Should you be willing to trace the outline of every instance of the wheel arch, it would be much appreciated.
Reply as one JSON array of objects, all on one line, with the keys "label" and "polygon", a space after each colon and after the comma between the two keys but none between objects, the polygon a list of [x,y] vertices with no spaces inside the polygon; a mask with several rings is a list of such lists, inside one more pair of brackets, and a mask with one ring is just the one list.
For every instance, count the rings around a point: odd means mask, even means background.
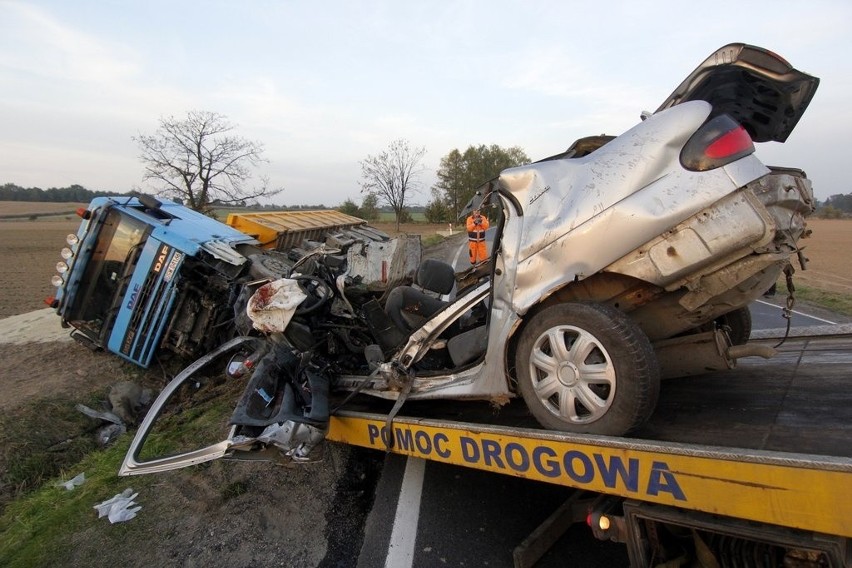
[{"label": "wheel arch", "polygon": [[511,390],[517,392],[516,360],[518,343],[526,326],[539,313],[555,306],[569,302],[578,302],[597,303],[607,305],[626,313],[633,311],[637,306],[652,301],[666,292],[647,283],[632,277],[615,273],[601,272],[583,280],[571,281],[550,293],[543,299],[529,308],[512,331],[506,345],[504,357]]}]

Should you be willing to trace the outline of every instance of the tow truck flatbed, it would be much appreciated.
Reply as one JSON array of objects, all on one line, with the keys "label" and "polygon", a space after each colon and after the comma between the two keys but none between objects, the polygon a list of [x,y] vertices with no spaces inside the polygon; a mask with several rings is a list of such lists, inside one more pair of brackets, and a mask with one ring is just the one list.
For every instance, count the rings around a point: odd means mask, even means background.
[{"label": "tow truck flatbed", "polygon": [[407,403],[388,429],[386,407],[360,399],[332,418],[327,438],[335,441],[541,481],[639,501],[847,538],[852,534],[852,336],[789,339],[778,348],[779,354],[769,361],[743,359],[736,370],[666,381],[655,414],[647,424],[630,438],[569,434],[539,429],[524,411],[522,404],[510,403],[500,408],[484,403]]}]

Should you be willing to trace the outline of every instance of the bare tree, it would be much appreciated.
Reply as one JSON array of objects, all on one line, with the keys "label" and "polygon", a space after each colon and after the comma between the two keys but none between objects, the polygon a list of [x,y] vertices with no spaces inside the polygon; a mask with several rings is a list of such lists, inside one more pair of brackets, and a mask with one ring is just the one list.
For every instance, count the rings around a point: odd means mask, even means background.
[{"label": "bare tree", "polygon": [[393,209],[396,219],[396,228],[399,232],[400,221],[405,208],[406,199],[412,191],[417,191],[418,183],[415,178],[425,169],[420,163],[426,152],[425,147],[411,148],[407,140],[399,139],[390,144],[387,149],[375,156],[370,155],[364,160],[360,162],[362,170],[362,179],[361,186],[364,193],[373,193]]},{"label": "bare tree", "polygon": [[158,191],[162,195],[180,198],[191,209],[209,213],[212,203],[234,204],[261,197],[269,197],[280,193],[283,189],[269,189],[267,178],[261,177],[260,187],[248,187],[247,183],[252,178],[252,170],[267,161],[263,156],[263,145],[232,134],[234,127],[223,114],[204,111],[189,111],[185,118],[179,119],[174,117],[162,118],[155,134],[132,137],[142,150],[140,157],[145,167],[144,179],[162,184]]}]

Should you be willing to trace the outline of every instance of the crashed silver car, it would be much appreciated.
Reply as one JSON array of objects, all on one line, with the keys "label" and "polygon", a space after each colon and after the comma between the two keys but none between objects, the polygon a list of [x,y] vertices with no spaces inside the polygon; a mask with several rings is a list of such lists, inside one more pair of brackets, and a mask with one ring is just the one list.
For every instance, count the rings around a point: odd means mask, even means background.
[{"label": "crashed silver car", "polygon": [[[807,107],[820,83],[768,50],[743,44],[730,44],[714,52],[654,111],[622,135],[584,138],[563,153],[532,164],[506,170],[481,188],[478,204],[497,227],[488,262],[460,271],[438,259],[423,260],[412,282],[380,294],[353,288],[348,264],[340,250],[319,246],[283,276],[296,283],[280,329],[234,339],[181,373],[162,394],[141,427],[122,468],[124,475],[169,469],[243,450],[275,447],[296,459],[306,459],[322,439],[335,393],[355,392],[397,401],[394,411],[406,400],[441,399],[505,401],[520,396],[536,420],[547,429],[620,436],[643,424],[655,410],[661,379],[733,367],[740,356],[771,356],[771,348],[748,344],[751,325],[747,305],[772,287],[783,273],[792,274],[791,260],[803,264],[797,241],[806,234],[805,220],[815,206],[810,182],[801,170],[765,166],[755,154],[754,142],[785,142]],[[225,441],[196,452],[162,460],[141,460],[138,452],[165,401],[212,361],[223,361],[244,388]]]}]

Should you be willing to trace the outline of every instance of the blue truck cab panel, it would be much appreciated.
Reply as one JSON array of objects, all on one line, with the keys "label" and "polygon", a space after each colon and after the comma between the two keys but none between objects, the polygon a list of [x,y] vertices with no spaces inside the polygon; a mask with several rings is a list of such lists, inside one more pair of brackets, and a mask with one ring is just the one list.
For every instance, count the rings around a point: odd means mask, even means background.
[{"label": "blue truck cab panel", "polygon": [[[252,250],[257,243],[253,238],[211,218],[175,203],[124,197],[95,198],[88,207],[76,236],[78,242],[72,245],[72,257],[67,260],[68,269],[62,276],[63,281],[56,294],[56,308],[64,323],[73,326],[75,338],[96,347],[105,349],[146,368],[163,342],[171,342],[173,350],[190,352],[207,331],[201,327],[213,325],[221,315],[215,305],[217,296],[209,291],[228,294],[235,279],[241,276],[247,258],[237,249]],[[180,307],[194,316],[190,320],[177,321],[175,310]]]}]

